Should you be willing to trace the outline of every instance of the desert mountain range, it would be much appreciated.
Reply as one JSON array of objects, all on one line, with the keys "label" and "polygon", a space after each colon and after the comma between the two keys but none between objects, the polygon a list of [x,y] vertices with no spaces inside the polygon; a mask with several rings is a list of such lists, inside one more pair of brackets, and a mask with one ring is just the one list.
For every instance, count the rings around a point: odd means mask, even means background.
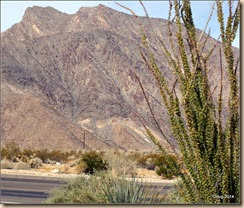
[{"label": "desert mountain range", "polygon": [[[167,20],[154,18],[137,17],[113,10],[103,5],[95,7],[87,7],[81,8],[74,14],[69,15],[50,7],[39,7],[35,6],[27,9],[21,21],[1,34],[1,121],[1,143],[5,144],[12,141],[24,148],[53,149],[69,150],[82,148],[93,149],[117,148],[126,150],[130,149],[145,150],[151,150],[156,148],[148,137],[140,121],[135,114],[139,115],[164,146],[168,147],[166,143],[161,136],[153,120],[135,74],[139,76],[145,88],[147,95],[158,120],[163,130],[174,146],[178,146],[171,134],[168,117],[153,77],[146,67],[139,52],[140,40],[140,25],[145,28],[151,47],[154,52],[160,68],[167,78],[170,85],[174,83],[175,79],[169,67],[158,42],[158,36],[168,43]],[[209,62],[209,69],[210,83],[213,88],[218,84],[220,79],[219,60],[218,50],[215,50]],[[216,40],[209,38],[205,48],[206,54],[214,44]],[[224,91],[224,99],[227,104],[227,93],[228,81],[224,73],[226,83]],[[239,58],[239,49],[234,48],[235,58]],[[173,24],[173,32],[176,32],[176,28]],[[199,36],[201,31],[197,30]]]}]

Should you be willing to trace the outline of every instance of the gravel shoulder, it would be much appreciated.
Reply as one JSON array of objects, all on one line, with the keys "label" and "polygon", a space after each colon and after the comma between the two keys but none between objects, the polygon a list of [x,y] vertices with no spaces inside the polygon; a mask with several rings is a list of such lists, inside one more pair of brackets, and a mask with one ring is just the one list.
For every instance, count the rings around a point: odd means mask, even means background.
[{"label": "gravel shoulder", "polygon": [[[10,175],[29,176],[47,177],[56,178],[66,179],[75,178],[82,175],[86,177],[90,177],[84,174],[78,175],[80,174],[72,174],[60,173],[42,172],[34,170],[15,170],[5,169],[1,169],[1,174]],[[150,177],[136,177],[136,180],[141,180],[144,182],[160,184],[171,184],[171,185],[177,182],[178,180],[178,178],[172,179],[173,180],[168,180],[160,178]],[[126,178],[129,180],[133,180],[133,178]]]}]

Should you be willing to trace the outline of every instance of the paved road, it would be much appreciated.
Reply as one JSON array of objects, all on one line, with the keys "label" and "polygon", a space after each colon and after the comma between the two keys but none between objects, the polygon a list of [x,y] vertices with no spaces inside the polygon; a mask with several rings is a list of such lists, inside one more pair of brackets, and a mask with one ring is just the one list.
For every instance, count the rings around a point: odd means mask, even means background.
[{"label": "paved road", "polygon": [[[45,177],[29,176],[7,175],[2,174],[1,177],[1,203],[4,204],[41,204],[48,196],[48,192],[52,189],[59,186],[63,183],[62,179]],[[154,187],[155,188],[162,193],[166,193],[170,189],[172,188],[173,184],[164,184],[164,185],[156,183],[149,183],[145,186],[148,188]]]},{"label": "paved road", "polygon": [[1,178],[1,203],[4,204],[39,204],[43,202],[48,196],[48,192],[52,189],[61,185],[62,183],[61,179],[57,179],[42,177],[23,176],[9,175],[3,175],[2,173]]}]

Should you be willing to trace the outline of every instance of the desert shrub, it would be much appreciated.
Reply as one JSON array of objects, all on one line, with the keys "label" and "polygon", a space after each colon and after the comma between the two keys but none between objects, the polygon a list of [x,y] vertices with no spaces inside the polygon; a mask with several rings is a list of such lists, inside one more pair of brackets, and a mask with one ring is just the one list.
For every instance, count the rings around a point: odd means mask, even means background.
[{"label": "desert shrub", "polygon": [[28,157],[29,158],[36,152],[32,149],[24,149],[22,153],[22,155]]},{"label": "desert shrub", "polygon": [[99,153],[95,151],[91,151],[91,152],[84,153],[81,160],[86,164],[85,174],[86,173],[93,174],[97,171],[107,170],[107,163],[103,158],[103,153]]},{"label": "desert shrub", "polygon": [[146,154],[140,155],[138,159],[137,158],[137,163],[139,167],[144,168],[151,170],[154,170],[155,168],[155,164],[158,157],[160,157],[160,155],[158,154],[153,153],[149,154]]},{"label": "desert shrub", "polygon": [[13,142],[9,143],[7,143],[4,148],[1,148],[1,157],[10,160],[15,157],[17,157],[20,153],[21,155],[21,151],[19,147]]},{"label": "desert shrub", "polygon": [[60,150],[52,150],[50,151],[46,149],[42,149],[44,150],[38,150],[34,151],[37,157],[38,157],[43,161],[52,160],[58,162],[66,162],[68,157],[72,155],[70,154],[73,154],[72,150],[71,152],[64,152]]},{"label": "desert shrub", "polygon": [[2,159],[4,160],[1,160],[1,168],[4,169],[13,169],[14,167],[14,163],[6,159]]},{"label": "desert shrub", "polygon": [[14,164],[14,169],[19,170],[27,170],[31,169],[31,168],[30,164],[20,161],[20,162]]},{"label": "desert shrub", "polygon": [[43,149],[41,150],[37,150],[33,152],[35,152],[35,156],[39,158],[43,161],[44,161],[49,158],[49,153],[48,155],[49,151],[47,149]]},{"label": "desert shrub", "polygon": [[137,165],[135,160],[133,160],[125,155],[125,153],[123,153],[116,151],[112,151],[106,151],[104,157],[108,164],[108,170],[110,170],[113,174],[120,175],[124,175],[133,176],[137,173],[136,172]]},{"label": "desert shrub", "polygon": [[1,159],[6,158],[7,152],[6,148],[1,148]]},{"label": "desert shrub", "polygon": [[37,150],[33,149],[24,149],[22,152],[20,149],[15,143],[7,143],[4,148],[1,148],[1,158],[5,158],[10,160],[20,155],[25,157],[26,158],[37,157],[41,159],[43,161],[52,160],[58,162],[66,162],[70,156],[79,157],[82,155],[80,151],[78,152],[74,151],[64,152],[60,150],[56,150],[40,149]]},{"label": "desert shrub", "polygon": [[179,174],[180,173],[176,170],[178,169],[172,169],[172,166],[177,167],[177,159],[175,156],[171,155],[169,155],[167,159],[163,154],[150,153],[152,154],[143,154],[138,157],[137,162],[138,166],[144,168],[151,170],[154,170],[155,168],[156,173],[161,176],[168,179],[172,179],[174,176],[178,176]]},{"label": "desert shrub", "polygon": [[79,160],[77,165],[76,168],[76,169],[79,174],[82,173],[86,172],[87,166],[85,162],[81,159],[82,160]]},{"label": "desert shrub", "polygon": [[51,191],[50,196],[46,201],[46,203],[71,204],[96,204],[107,203],[107,201],[104,193],[100,185],[101,181],[95,176],[90,176],[89,178],[81,177],[79,177],[70,181],[66,184]]},{"label": "desert shrub", "polygon": [[171,179],[175,176],[178,176],[179,174],[179,170],[178,172],[176,168],[172,168],[172,166],[173,166],[177,167],[178,163],[176,157],[170,155],[169,154],[167,159],[162,155],[159,156],[158,155],[155,159],[156,173],[159,175],[165,177],[163,178]]},{"label": "desert shrub", "polygon": [[69,155],[65,152],[63,152],[59,150],[53,150],[49,152],[48,155],[48,156],[50,160],[54,160],[58,162],[62,162],[66,160],[68,156]]},{"label": "desert shrub", "polygon": [[142,154],[140,152],[136,151],[129,150],[131,151],[128,151],[125,153],[126,157],[132,161],[136,161],[140,158]]},{"label": "desert shrub", "polygon": [[82,154],[82,150],[74,151],[76,150],[72,150],[68,152],[68,154],[67,160],[70,160],[68,158],[71,157],[75,157],[75,159],[81,158],[83,153]]},{"label": "desert shrub", "polygon": [[109,204],[107,203],[116,204],[129,204],[127,203],[136,204],[143,204],[148,203],[155,204],[162,203],[163,198],[158,197],[158,193],[154,188],[148,189],[145,188],[144,183],[133,180],[134,181],[128,181],[123,178],[115,176],[111,176],[106,172],[100,171],[102,172],[96,172],[95,174],[88,177],[79,177],[75,179],[69,180],[67,184],[55,189],[50,192],[50,197],[46,201],[46,203],[72,204]]}]

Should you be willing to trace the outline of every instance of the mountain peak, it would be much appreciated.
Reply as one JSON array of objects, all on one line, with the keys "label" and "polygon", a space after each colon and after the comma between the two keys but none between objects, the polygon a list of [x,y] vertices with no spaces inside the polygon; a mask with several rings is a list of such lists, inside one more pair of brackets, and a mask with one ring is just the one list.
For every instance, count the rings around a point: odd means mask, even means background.
[{"label": "mountain peak", "polygon": [[58,14],[63,13],[58,10],[54,8],[49,6],[45,7],[38,6],[34,6],[32,7],[28,7],[25,11],[24,17],[26,15],[35,13],[35,14],[37,13],[38,14],[43,12],[48,13],[60,13]]},{"label": "mountain peak", "polygon": [[100,4],[96,7],[101,8],[108,8],[108,7],[102,4]]},{"label": "mountain peak", "polygon": [[49,17],[51,18],[55,18],[55,16],[58,16],[67,15],[67,14],[60,11],[54,8],[49,6],[45,7],[38,6],[34,6],[32,7],[28,7],[25,12],[23,18],[23,20],[30,19],[30,18],[33,19],[39,18],[41,19]]},{"label": "mountain peak", "polygon": [[[4,91],[2,101],[3,109],[1,113],[3,136],[5,142],[17,141],[20,146],[27,145],[31,148],[75,149],[84,147],[83,137],[86,136],[86,144],[89,148],[100,149],[109,147],[126,149],[150,150],[155,148],[149,139],[141,124],[140,120],[158,137],[161,144],[168,148],[165,141],[161,136],[148,108],[147,103],[135,76],[135,72],[146,87],[147,93],[150,97],[150,103],[153,109],[157,112],[159,125],[164,126],[165,135],[171,140],[173,145],[177,144],[170,132],[170,124],[167,112],[163,107],[160,92],[155,89],[156,83],[152,74],[148,72],[139,52],[140,46],[140,27],[145,28],[146,33],[160,70],[167,79],[170,86],[174,85],[175,77],[171,72],[167,61],[162,50],[158,50],[158,38],[167,41],[167,23],[161,19],[150,19],[150,29],[148,19],[144,18],[138,19],[138,24],[133,16],[122,13],[100,4],[95,7],[82,7],[79,13],[69,15],[48,7],[37,7],[27,8],[25,20],[6,31],[1,43],[2,51],[2,83],[1,87]],[[214,51],[213,56],[209,59],[210,83],[211,90],[215,85],[216,81],[220,76],[220,70],[213,70],[219,67],[218,51]],[[209,51],[216,40],[209,38],[204,50]],[[223,96],[223,106],[228,104],[228,96]],[[172,33],[177,33],[177,26],[172,24]],[[235,48],[234,57],[237,61],[239,51]],[[227,88],[223,88],[223,95],[227,95]],[[201,31],[197,31],[197,36],[201,35]],[[224,80],[228,76],[223,74]],[[165,42],[168,48],[169,42]],[[190,55],[189,50],[186,55]],[[223,67],[228,66],[224,63]]]},{"label": "mountain peak", "polygon": [[101,4],[99,4],[96,8],[97,10],[102,11],[107,11],[111,12],[111,11],[115,12],[117,11],[105,5]]},{"label": "mountain peak", "polygon": [[111,10],[115,11],[109,7],[106,6],[102,4],[97,5],[99,6],[89,7],[80,7],[80,10],[79,8],[78,12],[82,12],[86,11],[90,10],[88,11],[93,10],[97,10],[95,11],[99,10],[100,11],[105,10],[103,11],[108,10],[112,11]]}]

